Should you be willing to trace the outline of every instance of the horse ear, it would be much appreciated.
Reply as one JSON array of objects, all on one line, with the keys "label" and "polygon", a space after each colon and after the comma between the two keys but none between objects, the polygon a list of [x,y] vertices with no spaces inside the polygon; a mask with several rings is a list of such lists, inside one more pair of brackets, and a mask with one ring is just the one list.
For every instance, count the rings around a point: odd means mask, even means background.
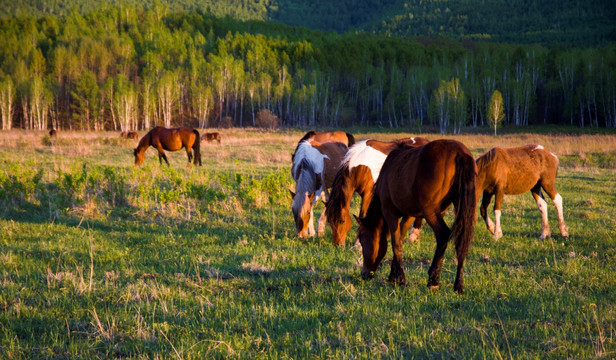
[{"label": "horse ear", "polygon": [[292,198],[296,197],[295,196],[295,192],[293,190],[289,189],[288,189]]},{"label": "horse ear", "polygon": [[315,195],[314,191],[313,193],[309,194],[309,195],[307,194],[310,204],[311,203],[313,202]]},{"label": "horse ear", "polygon": [[355,219],[357,223],[361,225],[362,223],[361,218],[354,214],[353,215],[353,216]]}]

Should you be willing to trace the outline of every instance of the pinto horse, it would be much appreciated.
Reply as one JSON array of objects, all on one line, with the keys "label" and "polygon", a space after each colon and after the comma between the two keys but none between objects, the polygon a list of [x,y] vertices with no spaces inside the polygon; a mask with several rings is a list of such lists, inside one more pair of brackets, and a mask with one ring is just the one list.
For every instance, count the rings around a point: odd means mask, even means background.
[{"label": "pinto horse", "polygon": [[320,143],[334,142],[338,142],[350,147],[355,143],[355,139],[353,135],[349,133],[342,131],[333,131],[323,132],[309,131],[299,140],[296,148],[292,156],[292,161],[294,161],[297,151],[301,143],[305,141],[312,141]]},{"label": "pinto horse", "polygon": [[[350,148],[334,180],[329,199],[326,206],[326,215],[328,223],[332,229],[334,245],[344,245],[346,236],[352,225],[352,219],[350,215],[350,206],[353,194],[356,192],[361,196],[360,217],[364,216],[372,198],[375,183],[379,175],[382,166],[388,154],[402,142],[411,146],[419,146],[424,145],[430,141],[420,137],[405,138],[389,142],[385,142],[374,140],[367,140],[358,142]],[[410,242],[418,240],[421,223],[421,218],[417,218],[409,238]],[[401,233],[405,235],[410,223],[404,222]]]},{"label": "pinto horse", "polygon": [[221,137],[220,133],[216,132],[207,132],[209,133],[205,133],[202,135],[200,140],[202,141],[206,140],[207,142],[211,142],[215,141],[219,144],[221,144]]},{"label": "pinto horse", "polygon": [[[362,246],[363,258],[363,266],[361,273],[364,278],[372,277],[387,251],[387,228],[391,236],[393,256],[389,281],[404,285],[406,281],[402,264],[402,239],[398,219],[403,216],[416,217],[423,216],[434,231],[436,239],[436,247],[434,257],[429,270],[428,287],[438,288],[443,258],[450,236],[454,236],[457,259],[457,272],[453,290],[463,293],[463,267],[473,236],[476,219],[476,201],[475,184],[477,175],[475,161],[468,149],[460,142],[453,140],[436,140],[422,146],[416,147],[401,144],[389,154],[383,165],[375,187],[373,198],[364,217],[357,219],[360,225],[358,235]],[[452,231],[443,220],[442,212],[453,203],[455,208],[455,218]]]},{"label": "pinto horse", "polygon": [[[315,232],[313,221],[313,207],[317,200],[323,196],[327,199],[327,188],[331,186],[336,173],[348,149],[346,145],[336,142],[318,144],[305,140],[298,147],[294,159],[292,170],[292,174],[296,184],[295,192],[291,191],[292,203],[292,210],[296,225],[296,229],[298,237],[314,236]],[[322,212],[317,229],[319,237],[324,233],[325,211]]]},{"label": "pinto horse", "polygon": [[169,167],[169,163],[164,150],[171,151],[177,151],[185,147],[187,154],[189,164],[193,158],[193,150],[194,152],[194,164],[201,166],[200,141],[199,132],[195,129],[184,127],[170,129],[165,127],[157,126],[145,135],[139,142],[138,146],[134,149],[135,165],[141,165],[144,160],[146,150],[151,146],[157,149],[161,166],[163,158]]},{"label": "pinto horse", "polygon": [[[562,237],[568,237],[568,230],[563,215],[562,196],[556,191],[555,182],[558,166],[558,159],[555,155],[544,149],[541,145],[533,144],[514,148],[493,148],[476,160],[478,169],[477,200],[483,191],[480,213],[484,220],[489,231],[493,233],[495,240],[503,236],[500,219],[502,202],[504,195],[515,195],[530,191],[534,198],[541,213],[542,223],[541,240],[551,236],[548,220],[547,204],[541,190],[543,188],[554,204],[557,210],[559,229]],[[487,208],[493,196],[495,196],[494,212],[495,224],[491,221],[487,213]]]}]

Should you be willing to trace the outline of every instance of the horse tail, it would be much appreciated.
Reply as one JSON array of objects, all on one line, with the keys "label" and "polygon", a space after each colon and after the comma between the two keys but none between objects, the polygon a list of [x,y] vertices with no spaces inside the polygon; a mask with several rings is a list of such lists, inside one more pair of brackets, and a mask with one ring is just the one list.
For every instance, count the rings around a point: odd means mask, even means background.
[{"label": "horse tail", "polygon": [[465,152],[457,155],[456,160],[456,174],[457,198],[454,203],[455,207],[455,218],[453,226],[453,235],[455,239],[455,244],[458,263],[463,263],[473,238],[476,219],[476,206],[477,200],[475,190],[477,174],[475,162],[471,154]]},{"label": "horse tail", "polygon": [[347,132],[346,134],[348,141],[348,146],[349,148],[356,143],[355,139],[353,135]]},{"label": "horse tail", "polygon": [[196,137],[195,141],[193,144],[192,148],[194,152],[194,159],[193,164],[197,164],[198,163],[200,167],[202,164],[201,160],[200,147],[200,136],[199,132],[195,129],[193,129],[194,134],[195,132]]}]

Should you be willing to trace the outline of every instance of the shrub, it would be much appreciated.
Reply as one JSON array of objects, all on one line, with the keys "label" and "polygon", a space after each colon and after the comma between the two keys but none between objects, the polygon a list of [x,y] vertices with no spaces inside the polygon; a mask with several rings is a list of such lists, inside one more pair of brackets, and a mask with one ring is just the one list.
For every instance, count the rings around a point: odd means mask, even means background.
[{"label": "shrub", "polygon": [[279,117],[270,111],[266,109],[261,109],[258,113],[255,120],[257,126],[261,128],[270,129],[275,129],[280,127],[281,121]]}]

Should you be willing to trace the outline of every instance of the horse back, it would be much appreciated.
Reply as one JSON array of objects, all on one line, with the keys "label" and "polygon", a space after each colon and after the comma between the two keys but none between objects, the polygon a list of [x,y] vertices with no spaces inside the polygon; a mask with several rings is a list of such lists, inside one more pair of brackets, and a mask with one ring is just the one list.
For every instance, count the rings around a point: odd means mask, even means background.
[{"label": "horse back", "polygon": [[338,171],[340,167],[348,150],[347,146],[341,143],[337,142],[328,142],[330,143],[325,143],[314,146],[320,153],[327,156],[324,160],[324,164],[323,175],[325,182],[325,187],[332,187],[335,176]]},{"label": "horse back", "polygon": [[414,147],[402,143],[390,153],[384,164],[376,184],[376,189],[382,202],[387,202],[393,205],[399,213],[411,216],[419,216],[426,211],[442,211],[450,205],[457,190],[453,185],[456,179],[456,162],[459,157],[473,158],[468,149],[458,141],[452,140],[435,140],[425,145]]}]

